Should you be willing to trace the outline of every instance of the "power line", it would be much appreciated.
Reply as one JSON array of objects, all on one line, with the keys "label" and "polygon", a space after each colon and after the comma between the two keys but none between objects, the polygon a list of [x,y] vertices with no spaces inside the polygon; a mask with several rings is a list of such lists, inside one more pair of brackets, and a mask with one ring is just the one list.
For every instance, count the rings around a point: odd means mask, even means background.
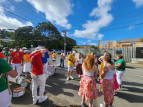
[{"label": "power line", "polygon": [[7,1],[9,1],[16,6],[17,6],[22,9],[26,11],[32,15],[33,15],[38,18],[36,15],[29,11],[24,8],[23,8],[10,0]]},{"label": "power line", "polygon": [[[131,25],[119,27],[118,28],[114,28],[105,30],[102,30],[98,32],[94,32],[92,33],[97,33],[107,31],[119,29],[129,27],[133,26],[142,25],[143,23],[139,23],[137,24]],[[88,34],[93,34],[91,33],[85,33]],[[83,33],[82,35],[84,35]]]},{"label": "power line", "polygon": [[[28,20],[20,16],[9,11],[1,7],[0,8],[5,11],[18,17],[24,20],[31,22],[31,21]],[[33,24],[38,25],[36,23],[32,22]]]}]

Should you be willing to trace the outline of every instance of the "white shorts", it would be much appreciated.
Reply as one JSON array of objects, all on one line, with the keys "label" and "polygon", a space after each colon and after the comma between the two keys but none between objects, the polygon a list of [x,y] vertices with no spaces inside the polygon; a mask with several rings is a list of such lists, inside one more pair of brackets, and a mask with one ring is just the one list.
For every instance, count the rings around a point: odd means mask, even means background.
[{"label": "white shorts", "polygon": [[31,63],[29,61],[28,63],[24,63],[23,70],[23,72],[27,72],[31,71]]},{"label": "white shorts", "polygon": [[72,66],[68,65],[68,71],[74,71],[74,66]]},{"label": "white shorts", "polygon": [[0,107],[9,107],[11,104],[11,95],[9,95],[9,92],[7,88],[6,90],[5,90],[1,92],[0,93]]}]

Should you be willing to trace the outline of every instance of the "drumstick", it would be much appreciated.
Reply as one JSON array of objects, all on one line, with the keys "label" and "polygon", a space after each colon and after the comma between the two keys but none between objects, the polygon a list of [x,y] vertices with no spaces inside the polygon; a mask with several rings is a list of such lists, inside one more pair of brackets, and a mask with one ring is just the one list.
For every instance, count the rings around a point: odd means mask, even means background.
[{"label": "drumstick", "polygon": [[8,77],[6,74],[7,80],[8,88],[9,94],[10,96],[11,90],[10,92],[10,87]]},{"label": "drumstick", "polygon": [[31,72],[30,71],[31,74],[38,78],[38,76]]}]

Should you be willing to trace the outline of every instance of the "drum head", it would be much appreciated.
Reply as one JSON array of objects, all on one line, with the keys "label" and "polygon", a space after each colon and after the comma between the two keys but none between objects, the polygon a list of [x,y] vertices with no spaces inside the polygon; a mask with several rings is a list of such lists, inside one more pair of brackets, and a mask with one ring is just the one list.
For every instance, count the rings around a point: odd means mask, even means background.
[{"label": "drum head", "polygon": [[54,75],[55,71],[55,69],[53,65],[49,65],[47,68],[47,70],[51,73],[50,76]]},{"label": "drum head", "polygon": [[28,83],[25,79],[23,79],[20,84],[21,87],[27,87]]}]

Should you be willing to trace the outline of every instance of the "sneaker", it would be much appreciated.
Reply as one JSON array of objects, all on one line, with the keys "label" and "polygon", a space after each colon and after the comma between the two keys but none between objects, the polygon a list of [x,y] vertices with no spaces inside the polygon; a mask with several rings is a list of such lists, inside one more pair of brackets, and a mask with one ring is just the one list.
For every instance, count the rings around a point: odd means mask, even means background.
[{"label": "sneaker", "polygon": [[99,78],[97,78],[97,81],[99,81]]},{"label": "sneaker", "polygon": [[105,105],[101,104],[100,103],[100,107],[105,107]]},{"label": "sneaker", "polygon": [[70,78],[71,79],[73,80],[74,79],[71,75]]},{"label": "sneaker", "polygon": [[82,77],[80,75],[77,77]]},{"label": "sneaker", "polygon": [[67,77],[67,81],[69,81],[69,77]]},{"label": "sneaker", "polygon": [[113,92],[114,95],[117,93]]},{"label": "sneaker", "polygon": [[47,98],[49,97],[45,96],[44,97],[39,99],[38,103],[41,103],[47,100]]}]

